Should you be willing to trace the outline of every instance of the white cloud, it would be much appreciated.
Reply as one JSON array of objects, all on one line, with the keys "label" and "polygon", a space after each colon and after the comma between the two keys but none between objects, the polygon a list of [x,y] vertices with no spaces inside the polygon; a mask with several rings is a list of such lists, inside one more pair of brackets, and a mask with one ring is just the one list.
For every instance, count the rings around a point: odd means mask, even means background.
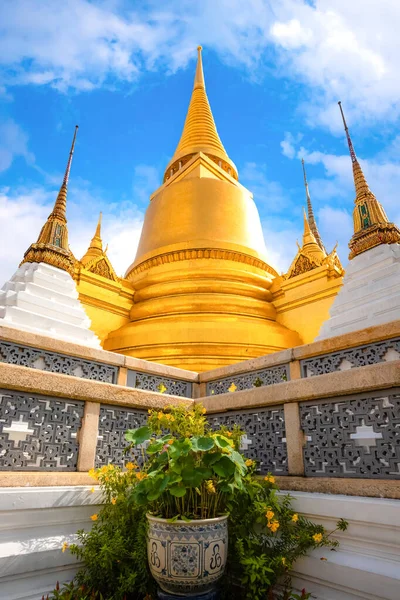
[{"label": "white cloud", "polygon": [[393,122],[400,116],[400,95],[398,25],[400,18],[400,3],[396,0],[380,0],[379,4],[362,0],[313,0],[249,0],[245,3],[241,0],[205,0],[195,4],[191,0],[133,3],[123,1],[105,0],[94,3],[87,0],[65,0],[61,3],[50,0],[14,0],[0,5],[0,66],[3,72],[4,84],[21,84],[50,85],[62,91],[72,88],[82,91],[134,81],[145,70],[162,69],[170,73],[184,66],[194,55],[198,42],[216,51],[225,62],[247,68],[250,77],[259,78],[260,74],[270,74],[273,65],[276,75],[288,77],[306,84],[309,92],[302,95],[303,108],[311,121],[337,131],[341,126],[336,101],[343,100],[350,122],[370,123],[382,119]]},{"label": "white cloud", "polygon": [[28,136],[16,122],[10,118],[0,123],[0,173],[8,169],[11,165],[14,159],[18,156],[22,156],[31,165],[34,161],[34,156],[28,149]]},{"label": "white cloud", "polygon": [[[123,202],[118,207],[109,204],[98,194],[87,188],[70,186],[68,197],[68,206],[67,210],[70,247],[76,257],[81,258],[87,249],[96,227],[99,211],[103,210],[102,238],[104,243],[109,245],[108,255],[118,275],[122,275],[134,259],[143,221],[143,214],[133,202]],[[0,255],[3,259],[0,263],[0,287],[15,271],[29,245],[37,239],[41,228],[52,209],[58,190],[41,187],[28,189],[24,188],[11,189],[6,188],[0,189]],[[85,214],[82,214],[82,206],[85,206]]]},{"label": "white cloud", "polygon": [[266,211],[276,213],[281,212],[290,202],[290,197],[288,191],[278,182],[269,178],[266,165],[262,164],[257,164],[253,162],[247,162],[240,170],[240,182],[253,193],[254,200],[261,213]]},{"label": "white cloud", "polygon": [[381,0],[378,4],[361,0],[337,0],[333,3],[329,0],[316,0],[312,3],[301,0],[285,0],[275,3],[277,19],[270,29],[271,36],[279,50],[279,55],[285,74],[305,83],[313,90],[303,107],[307,112],[311,122],[321,124],[333,130],[339,130],[341,125],[336,103],[339,99],[343,100],[348,115],[352,123],[359,121],[367,123],[374,119],[397,120],[400,112],[400,80],[398,76],[398,65],[400,58],[397,23],[400,19],[400,3],[396,0]]},{"label": "white cloud", "polygon": [[301,246],[303,232],[302,227],[301,212],[295,222],[274,220],[273,224],[269,221],[263,221],[263,229],[267,250],[267,262],[280,273],[286,273],[297,252],[296,240],[298,240]]}]

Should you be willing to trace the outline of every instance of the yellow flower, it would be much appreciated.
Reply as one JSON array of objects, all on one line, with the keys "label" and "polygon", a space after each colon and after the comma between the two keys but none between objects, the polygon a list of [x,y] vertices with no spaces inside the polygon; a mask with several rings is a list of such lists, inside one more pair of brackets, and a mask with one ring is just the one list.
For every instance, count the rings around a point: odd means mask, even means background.
[{"label": "yellow flower", "polygon": [[92,492],[90,493],[94,493],[95,492],[95,488],[93,486],[90,491]]},{"label": "yellow flower", "polygon": [[268,528],[274,533],[276,532],[280,525],[278,521],[273,521],[267,524]]},{"label": "yellow flower", "polygon": [[207,413],[206,412],[206,408],[203,408],[202,411],[203,414]]},{"label": "yellow flower", "polygon": [[62,547],[62,551],[64,554],[65,550],[69,547],[69,545],[67,542],[63,542]]},{"label": "yellow flower", "polygon": [[216,492],[216,490],[214,484],[212,480],[210,480],[206,482],[206,488],[209,493],[215,494]]},{"label": "yellow flower", "polygon": [[264,480],[272,484],[276,483],[275,482],[275,477],[271,475],[267,475],[269,476],[264,477]]},{"label": "yellow flower", "polygon": [[175,417],[171,415],[170,417],[170,421],[172,422],[175,421]]},{"label": "yellow flower", "polygon": [[94,514],[90,517],[92,521],[97,521],[98,519],[98,515],[96,514]]},{"label": "yellow flower", "polygon": [[296,523],[297,522],[299,517],[298,518],[298,514],[293,514],[292,518],[291,520]]},{"label": "yellow flower", "polygon": [[158,415],[157,416],[158,420],[161,420],[163,417],[164,416],[162,412],[158,412]]},{"label": "yellow flower", "polygon": [[117,501],[116,498],[112,498],[111,501],[112,504],[115,505]]},{"label": "yellow flower", "polygon": [[266,516],[267,519],[270,520],[274,517],[274,512],[270,510],[268,510],[265,516]]},{"label": "yellow flower", "polygon": [[245,462],[245,464],[247,467],[251,467],[253,464],[253,460],[249,459],[248,458]]},{"label": "yellow flower", "polygon": [[136,478],[140,481],[146,478],[147,478],[147,473],[142,472],[138,472],[137,474],[136,472]]},{"label": "yellow flower", "polygon": [[229,392],[235,392],[237,388],[237,387],[233,381],[228,389]]},{"label": "yellow flower", "polygon": [[105,466],[101,467],[100,472],[104,474],[105,472],[106,474],[108,470],[108,466],[104,465]]},{"label": "yellow flower", "polygon": [[225,435],[228,437],[231,437],[232,435],[232,433],[228,431],[228,433],[227,431]]},{"label": "yellow flower", "polygon": [[168,439],[168,444],[171,445],[175,442],[173,441],[175,440],[171,439],[169,441]]},{"label": "yellow flower", "polygon": [[286,565],[286,558],[284,557],[282,557],[282,563],[285,567]]},{"label": "yellow flower", "polygon": [[93,478],[97,479],[97,475],[96,470],[92,468],[92,469],[89,470],[88,475]]},{"label": "yellow flower", "polygon": [[126,469],[129,471],[133,470],[135,466],[132,462],[129,462],[125,464]]},{"label": "yellow flower", "polygon": [[320,533],[317,533],[312,536],[314,541],[317,543],[320,543],[322,541],[323,537],[324,536]]}]

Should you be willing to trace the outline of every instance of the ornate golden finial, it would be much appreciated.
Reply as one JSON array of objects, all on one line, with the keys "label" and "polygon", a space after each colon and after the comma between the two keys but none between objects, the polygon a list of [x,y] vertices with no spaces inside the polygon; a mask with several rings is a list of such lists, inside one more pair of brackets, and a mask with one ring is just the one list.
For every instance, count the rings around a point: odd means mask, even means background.
[{"label": "ornate golden finial", "polygon": [[351,259],[357,255],[375,246],[382,244],[400,243],[400,231],[394,224],[389,222],[383,207],[369,188],[365,177],[357,158],[352,142],[342,108],[341,102],[338,102],[343,122],[353,167],[353,175],[356,193],[355,206],[353,213],[354,233],[349,243],[350,252],[349,257]]},{"label": "ornate golden finial", "polygon": [[201,87],[205,89],[205,85],[203,69],[202,60],[202,46],[198,46],[197,49],[198,53],[198,57],[195,76],[194,85],[194,89]]},{"label": "ornate golden finial", "polygon": [[102,212],[100,212],[98,221],[94,235],[91,241],[88,249],[83,257],[82,256],[81,263],[85,265],[91,261],[96,257],[101,256],[104,254],[103,250],[103,246],[101,236],[101,232]]},{"label": "ornate golden finial", "polygon": [[64,270],[73,275],[74,271],[75,259],[69,248],[68,241],[68,234],[66,214],[67,194],[67,190],[78,127],[76,124],[66,169],[61,187],[54,205],[54,207],[40,233],[37,242],[32,244],[25,253],[21,264],[28,262],[43,262]]},{"label": "ornate golden finial", "polygon": [[302,163],[303,173],[305,189],[306,189],[306,195],[308,214],[308,221],[310,225],[311,230],[318,244],[323,251],[325,251],[325,248],[322,242],[322,240],[318,230],[313,211],[306,174],[305,165],[303,157],[301,161]]},{"label": "ornate golden finial", "polygon": [[236,180],[238,176],[236,167],[227,154],[218,134],[206,92],[202,61],[201,46],[197,46],[198,56],[193,89],[191,98],[186,118],[181,137],[172,159],[168,165],[164,177],[164,182],[176,173],[187,162],[196,154],[203,152]]}]

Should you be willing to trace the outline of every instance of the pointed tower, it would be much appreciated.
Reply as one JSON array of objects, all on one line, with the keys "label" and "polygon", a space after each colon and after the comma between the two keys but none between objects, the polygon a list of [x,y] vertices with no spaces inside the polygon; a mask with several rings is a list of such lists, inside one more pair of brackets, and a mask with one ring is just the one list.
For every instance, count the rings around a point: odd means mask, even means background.
[{"label": "pointed tower", "polygon": [[174,155],[166,169],[164,177],[164,183],[180,169],[195,155],[200,152],[206,155],[234,178],[238,179],[237,169],[227,154],[218,133],[206,92],[202,61],[202,46],[197,46],[198,57],[193,89],[191,98],[182,134]]},{"label": "pointed tower", "polygon": [[37,242],[32,244],[25,253],[21,265],[25,263],[45,263],[67,271],[71,275],[73,276],[75,260],[69,248],[68,241],[68,234],[66,214],[67,198],[67,191],[78,126],[76,125],[68,160],[62,184],[57,197],[54,207],[40,233]]},{"label": "pointed tower", "polygon": [[322,251],[326,252],[320,236],[319,231],[315,219],[312,206],[311,201],[308,184],[305,167],[304,159],[302,159],[302,163],[304,182],[306,193],[307,206],[308,214],[308,221],[311,231],[313,234],[317,243]]},{"label": "pointed tower", "polygon": [[76,126],[64,178],[53,209],[41,230],[37,241],[28,248],[18,269],[11,279],[0,289],[0,321],[1,325],[50,336],[62,340],[99,348],[100,344],[98,338],[90,329],[91,323],[78,299],[78,294],[73,278],[76,261],[68,245],[68,234],[66,212],[68,184],[78,125]]},{"label": "pointed tower", "polygon": [[312,231],[304,209],[303,210],[304,228],[302,248],[299,247],[298,252],[289,269],[285,277],[287,279],[291,278],[309,271],[322,265],[327,256],[325,250],[318,244],[315,236]]},{"label": "pointed tower", "polygon": [[106,254],[106,250],[103,250],[103,245],[101,235],[101,229],[102,213],[100,212],[99,218],[95,232],[88,249],[83,257],[82,257],[80,262],[83,267],[88,271],[110,280],[114,281],[118,281],[118,278]]},{"label": "pointed tower", "polygon": [[384,209],[369,188],[362,170],[356,156],[342,108],[341,102],[338,102],[343,122],[352,163],[355,188],[356,193],[355,206],[353,212],[354,234],[349,243],[350,252],[349,260],[373,247],[383,244],[391,244],[400,242],[400,229],[394,224],[389,222]]},{"label": "pointed tower", "polygon": [[400,229],[394,224],[389,222],[383,207],[369,188],[363,172],[356,156],[340,101],[339,105],[351,157],[356,195],[353,215],[354,233],[349,243],[350,252],[349,257],[350,261],[346,271],[343,286],[336,298],[330,312],[330,317],[324,324],[317,339],[322,339],[400,319]]},{"label": "pointed tower", "polygon": [[130,323],[109,334],[104,344],[104,348],[140,358],[200,371],[225,365],[299,344],[299,335],[276,322],[270,291],[271,282],[277,274],[267,261],[260,219],[251,193],[238,182],[237,169],[225,150],[217,131],[205,89],[201,52],[199,46],[194,85],[182,134],[174,154],[166,169],[163,185],[153,193],[146,213],[136,258],[125,274],[135,289],[134,303],[130,313]]}]

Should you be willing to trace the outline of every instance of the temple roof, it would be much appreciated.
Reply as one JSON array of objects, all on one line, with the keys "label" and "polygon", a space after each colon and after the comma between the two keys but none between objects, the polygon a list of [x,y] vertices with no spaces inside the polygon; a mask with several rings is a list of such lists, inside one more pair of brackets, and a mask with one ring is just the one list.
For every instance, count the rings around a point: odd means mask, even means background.
[{"label": "temple roof", "polygon": [[101,235],[101,231],[102,213],[100,212],[99,218],[94,235],[91,241],[88,249],[81,259],[80,263],[86,270],[110,280],[115,281],[119,279],[109,259],[106,254],[107,248],[103,250],[103,245]]},{"label": "temple roof", "polygon": [[25,253],[21,264],[28,262],[32,262],[39,263],[43,262],[66,271],[73,275],[74,269],[75,259],[69,248],[68,241],[68,234],[66,214],[67,197],[67,193],[69,178],[78,126],[76,125],[68,160],[62,184],[56,199],[53,209],[46,222],[42,228],[36,243],[32,244]]},{"label": "temple roof", "polygon": [[234,164],[228,156],[219,136],[217,130],[208,99],[206,91],[202,64],[201,45],[198,48],[198,58],[192,94],[186,118],[181,137],[172,159],[168,165],[165,173],[164,180],[165,181],[187,162],[194,155],[201,152],[207,155],[221,167],[236,179],[238,178],[237,170]]},{"label": "temple roof", "polygon": [[289,279],[305,273],[324,265],[338,274],[342,275],[344,271],[336,251],[336,246],[329,255],[326,250],[318,244],[307,217],[305,210],[303,209],[304,226],[303,241],[301,248],[298,244],[298,251],[287,272],[284,276],[285,279]]},{"label": "temple roof", "polygon": [[398,227],[389,221],[384,209],[369,187],[355,152],[340,101],[339,105],[342,117],[352,163],[354,183],[356,192],[355,207],[353,213],[354,233],[349,243],[350,252],[349,257],[351,259],[357,255],[377,245],[384,244],[400,243],[400,231]]}]

